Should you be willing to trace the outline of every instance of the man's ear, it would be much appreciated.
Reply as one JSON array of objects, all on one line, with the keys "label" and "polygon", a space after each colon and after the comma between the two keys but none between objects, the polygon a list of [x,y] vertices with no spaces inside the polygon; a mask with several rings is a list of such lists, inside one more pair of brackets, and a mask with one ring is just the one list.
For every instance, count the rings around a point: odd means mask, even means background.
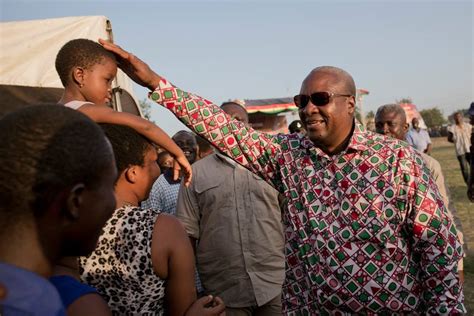
[{"label": "man's ear", "polygon": [[74,185],[72,189],[71,189],[67,198],[67,207],[64,212],[65,212],[65,216],[72,220],[73,221],[77,220],[80,216],[80,210],[83,206],[84,200],[83,194],[85,189],[85,185],[83,183],[79,183],[79,184]]},{"label": "man's ear", "polygon": [[85,73],[83,68],[81,67],[74,67],[72,73],[73,81],[80,87],[82,87],[84,84],[84,75]]},{"label": "man's ear", "polygon": [[347,98],[347,101],[349,105],[348,109],[349,113],[350,114],[354,114],[355,110],[355,97],[353,96],[351,96]]},{"label": "man's ear", "polygon": [[125,179],[129,182],[133,184],[134,183],[137,181],[137,171],[135,166],[130,166],[132,167],[127,168],[124,172]]},{"label": "man's ear", "polygon": [[403,132],[406,133],[408,132],[409,128],[409,123],[404,123],[402,129],[403,127]]}]

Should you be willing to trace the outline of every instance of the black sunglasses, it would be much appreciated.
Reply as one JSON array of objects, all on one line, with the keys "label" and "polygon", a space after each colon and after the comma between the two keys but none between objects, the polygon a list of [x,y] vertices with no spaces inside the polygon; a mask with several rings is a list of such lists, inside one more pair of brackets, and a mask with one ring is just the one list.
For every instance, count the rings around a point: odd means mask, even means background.
[{"label": "black sunglasses", "polygon": [[304,95],[302,94],[294,96],[294,102],[297,107],[301,109],[306,107],[309,101],[311,100],[312,104],[316,105],[317,106],[323,106],[327,105],[332,97],[350,97],[353,95],[347,94],[338,94],[330,92],[326,92],[324,91],[322,92],[317,92],[313,93],[310,95]]}]

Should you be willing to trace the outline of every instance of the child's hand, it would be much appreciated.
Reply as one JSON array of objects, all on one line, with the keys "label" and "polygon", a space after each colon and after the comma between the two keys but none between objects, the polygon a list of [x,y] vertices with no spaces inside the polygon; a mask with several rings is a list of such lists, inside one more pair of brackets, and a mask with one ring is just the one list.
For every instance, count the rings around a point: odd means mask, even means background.
[{"label": "child's hand", "polygon": [[201,298],[195,301],[187,311],[185,314],[187,316],[212,316],[214,315],[225,316],[225,305],[221,298],[217,297],[213,297],[212,295],[208,295]]},{"label": "child's hand", "polygon": [[148,88],[153,91],[158,85],[160,78],[147,64],[134,55],[124,50],[120,47],[108,41],[99,38],[99,43],[106,49],[114,53],[116,57],[118,62],[118,66],[134,81],[138,84]]},{"label": "child's hand", "polygon": [[175,181],[179,179],[180,174],[181,170],[184,177],[184,184],[187,188],[190,185],[192,177],[192,170],[191,166],[183,153],[182,155],[176,156],[174,157],[173,168],[173,178]]}]

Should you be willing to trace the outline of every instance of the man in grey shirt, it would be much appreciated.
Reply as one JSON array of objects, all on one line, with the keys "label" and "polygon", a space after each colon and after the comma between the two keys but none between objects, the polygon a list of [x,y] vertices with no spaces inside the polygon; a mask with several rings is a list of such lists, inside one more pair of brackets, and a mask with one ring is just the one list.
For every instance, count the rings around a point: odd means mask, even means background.
[{"label": "man in grey shirt", "polygon": [[[284,237],[277,191],[261,179],[222,154],[212,154],[193,164],[193,179],[190,187],[180,186],[177,205],[177,216],[184,225],[194,245],[197,239],[197,266],[206,293],[220,296],[226,302],[226,315],[282,315],[281,306],[281,292],[284,279]],[[231,116],[248,124],[248,114],[242,106],[236,103],[229,102],[223,104],[221,108]]]}]

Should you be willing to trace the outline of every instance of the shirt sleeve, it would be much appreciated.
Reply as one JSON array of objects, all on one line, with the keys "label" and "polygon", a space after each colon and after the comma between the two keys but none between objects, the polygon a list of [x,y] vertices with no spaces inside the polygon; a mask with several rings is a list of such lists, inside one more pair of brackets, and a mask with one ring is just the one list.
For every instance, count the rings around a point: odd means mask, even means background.
[{"label": "shirt sleeve", "polygon": [[190,93],[181,90],[162,78],[157,88],[150,94],[150,98],[155,102],[162,105],[168,109],[182,122],[192,130],[212,143],[217,149],[248,169],[262,177],[279,191],[281,183],[277,178],[279,165],[276,160],[277,153],[281,151],[281,143],[285,135],[271,135],[257,131],[239,121],[233,119],[212,102]]},{"label": "shirt sleeve", "polygon": [[177,201],[176,216],[181,222],[183,224],[188,235],[193,238],[198,239],[200,238],[199,221],[200,217],[200,213],[199,206],[193,184],[188,187],[185,186],[182,181],[178,195]]},{"label": "shirt sleeve", "polygon": [[463,257],[463,249],[458,237],[456,228],[452,219],[448,214],[446,207],[434,180],[425,164],[419,155],[413,152],[410,159],[403,162],[409,170],[403,170],[403,183],[401,190],[407,192],[407,207],[408,215],[406,220],[407,232],[413,239],[412,249],[415,257],[419,257],[419,273],[422,284],[422,295],[426,308],[426,314],[435,314],[439,315],[458,314],[465,312],[462,287],[458,275],[458,261]]}]

